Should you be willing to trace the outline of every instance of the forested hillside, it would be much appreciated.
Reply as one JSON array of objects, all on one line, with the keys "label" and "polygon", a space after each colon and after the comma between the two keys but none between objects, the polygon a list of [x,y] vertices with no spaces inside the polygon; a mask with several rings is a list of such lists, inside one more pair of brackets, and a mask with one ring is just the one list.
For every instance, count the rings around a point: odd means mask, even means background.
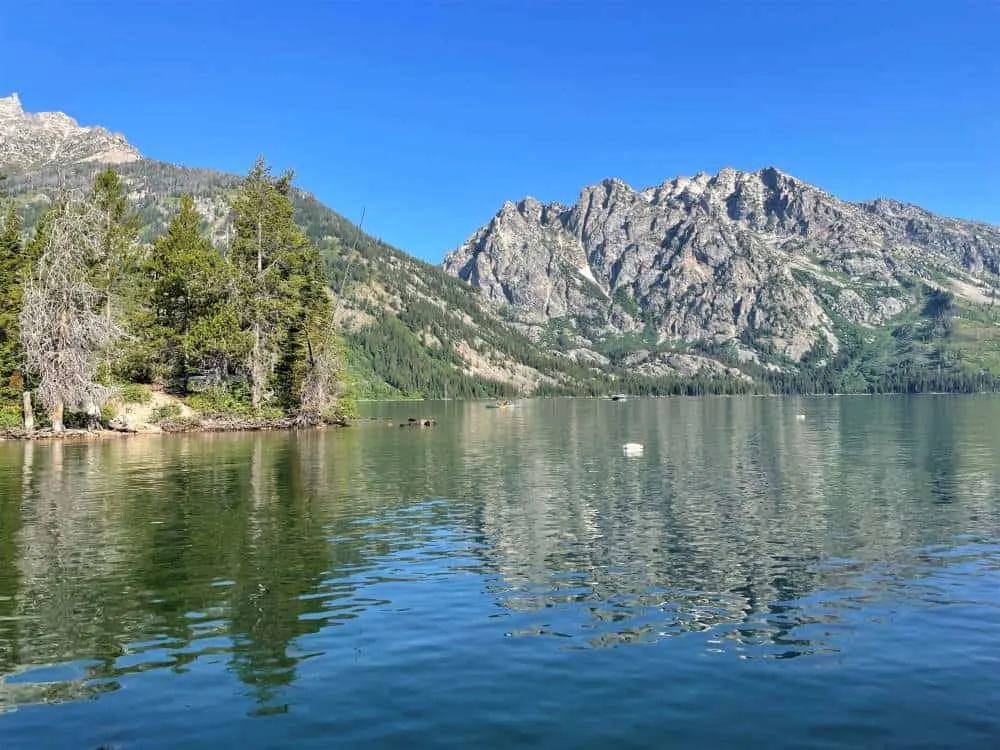
[{"label": "forested hillside", "polygon": [[[344,354],[321,256],[296,223],[290,198],[291,174],[274,177],[260,160],[231,195],[231,238],[223,253],[203,232],[193,196],[185,192],[165,227],[149,227],[132,207],[122,180],[112,167],[98,173],[89,191],[61,190],[35,218],[29,232],[22,231],[23,220],[13,203],[5,211],[0,242],[0,408],[3,425],[34,425],[33,398],[45,409],[43,419],[58,434],[72,421],[92,426],[107,419],[101,410],[112,401],[140,392],[137,385],[165,388],[190,399],[191,405],[204,413],[244,414],[252,420],[285,415],[301,423],[340,420],[348,408]],[[155,235],[151,244],[139,240],[143,229]]]}]

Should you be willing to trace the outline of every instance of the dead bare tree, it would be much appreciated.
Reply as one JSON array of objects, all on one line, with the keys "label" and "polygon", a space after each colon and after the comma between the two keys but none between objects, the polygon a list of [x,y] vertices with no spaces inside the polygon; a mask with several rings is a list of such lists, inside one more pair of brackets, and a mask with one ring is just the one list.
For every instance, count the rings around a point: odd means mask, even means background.
[{"label": "dead bare tree", "polygon": [[53,222],[48,240],[33,272],[25,282],[23,303],[20,319],[21,341],[28,371],[39,378],[38,395],[50,416],[54,433],[64,431],[64,410],[103,404],[112,391],[96,382],[101,357],[123,333],[114,321],[106,317],[102,308],[103,294],[91,282],[93,263],[101,258],[102,229],[105,221],[103,213],[90,202],[69,199]]},{"label": "dead bare tree", "polygon": [[334,413],[339,398],[343,395],[344,373],[344,354],[338,346],[331,331],[326,331],[323,339],[314,345],[310,343],[310,365],[302,387],[298,421],[302,423],[315,424],[328,417],[342,416]]}]

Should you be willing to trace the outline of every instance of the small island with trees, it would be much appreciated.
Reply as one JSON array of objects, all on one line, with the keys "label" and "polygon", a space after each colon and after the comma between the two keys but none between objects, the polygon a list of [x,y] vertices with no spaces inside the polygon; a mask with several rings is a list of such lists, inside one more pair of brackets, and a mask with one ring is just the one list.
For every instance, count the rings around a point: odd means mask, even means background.
[{"label": "small island with trees", "polygon": [[[252,429],[345,423],[351,408],[346,392],[344,349],[334,322],[334,301],[319,253],[296,222],[290,196],[292,173],[275,176],[259,158],[230,200],[229,242],[217,248],[202,230],[202,219],[191,195],[183,195],[167,229],[150,243],[140,242],[141,221],[130,207],[122,181],[112,166],[98,174],[88,194],[60,193],[27,235],[13,203],[0,216],[0,434],[6,437],[59,436],[69,432],[213,429]],[[142,414],[152,427],[129,420],[129,412]]]}]

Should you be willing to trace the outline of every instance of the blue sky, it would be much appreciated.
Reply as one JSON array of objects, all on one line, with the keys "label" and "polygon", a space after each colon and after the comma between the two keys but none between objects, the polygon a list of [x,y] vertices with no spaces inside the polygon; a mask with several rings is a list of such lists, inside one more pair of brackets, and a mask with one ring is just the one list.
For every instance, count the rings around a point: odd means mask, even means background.
[{"label": "blue sky", "polygon": [[260,153],[278,168],[293,167],[300,185],[355,220],[367,207],[366,230],[434,263],[491,217],[505,200],[531,195],[543,200],[574,201],[581,187],[613,175],[641,188],[677,175],[773,165],[848,199],[894,196],[945,214],[1000,222],[1000,54],[1000,3],[968,0],[762,0],[758,2],[435,1],[372,0],[256,2],[252,0],[24,0],[6,3],[0,18],[0,95],[18,90],[27,110],[64,110],[84,124],[103,124],[124,134],[149,157],[243,173]]}]

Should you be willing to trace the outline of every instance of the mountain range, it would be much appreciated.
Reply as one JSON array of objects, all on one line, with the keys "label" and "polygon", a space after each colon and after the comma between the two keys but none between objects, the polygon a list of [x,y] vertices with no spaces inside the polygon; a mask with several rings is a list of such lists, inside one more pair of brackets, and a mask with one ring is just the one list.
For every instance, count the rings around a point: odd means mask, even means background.
[{"label": "mountain range", "polygon": [[[614,178],[584,188],[574,204],[543,203],[531,197],[508,204],[435,267],[366,234],[304,190],[294,191],[297,219],[324,255],[347,342],[353,378],[362,397],[601,393],[619,389],[645,393],[856,392],[993,389],[1000,383],[1000,314],[995,305],[1000,277],[1000,228],[941,216],[888,198],[859,203],[841,200],[772,166],[751,173],[732,170],[675,178],[639,191]],[[63,113],[25,113],[16,95],[0,99],[0,169],[5,176],[2,186],[30,223],[59,190],[86,188],[102,165],[114,164],[125,181],[148,238],[162,230],[183,192],[193,193],[207,233],[223,248],[228,237],[229,199],[241,177],[208,169],[183,167],[146,158],[123,137],[101,127],[83,127]]]}]

